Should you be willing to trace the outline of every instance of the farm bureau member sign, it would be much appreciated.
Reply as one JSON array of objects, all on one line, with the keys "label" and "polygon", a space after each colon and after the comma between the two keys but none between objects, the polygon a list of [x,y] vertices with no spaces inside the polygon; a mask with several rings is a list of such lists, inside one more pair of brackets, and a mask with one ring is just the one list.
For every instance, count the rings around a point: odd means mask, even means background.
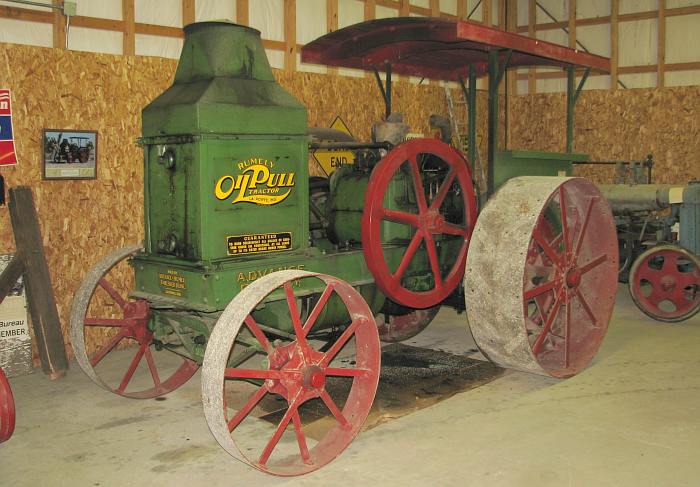
[{"label": "farm bureau member sign", "polygon": [[10,89],[0,89],[0,166],[7,165],[15,165],[17,162],[13,137],[11,110]]}]

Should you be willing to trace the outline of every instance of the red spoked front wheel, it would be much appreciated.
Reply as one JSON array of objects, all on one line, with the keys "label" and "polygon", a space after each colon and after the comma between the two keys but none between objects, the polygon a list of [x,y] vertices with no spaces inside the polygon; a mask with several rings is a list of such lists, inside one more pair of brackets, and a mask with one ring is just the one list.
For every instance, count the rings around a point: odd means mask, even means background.
[{"label": "red spoked front wheel", "polygon": [[639,256],[631,268],[629,282],[629,289],[634,302],[644,313],[658,321],[671,322],[677,322],[685,320],[696,314],[700,309],[700,259],[689,251],[680,247],[668,245],[651,248]]},{"label": "red spoked front wheel", "polygon": [[610,207],[593,184],[579,178],[520,177],[510,180],[490,199],[481,214],[475,230],[465,277],[465,299],[470,326],[477,344],[492,361],[504,366],[556,377],[569,377],[581,371],[594,356],[604,337],[615,300],[618,255],[615,225]]},{"label": "red spoked front wheel", "polygon": [[12,391],[9,383],[2,369],[0,367],[0,443],[9,440],[13,433],[15,428],[15,406]]},{"label": "red spoked front wheel", "polygon": [[[151,316],[149,302],[139,299],[131,299],[128,294],[133,287],[133,270],[125,260],[143,249],[136,244],[116,251],[104,258],[91,269],[76,293],[71,310],[70,319],[71,342],[77,362],[89,378],[106,390],[130,398],[151,398],[166,394],[184,384],[197,370],[198,366],[195,362],[165,350],[158,351],[149,323]],[[128,357],[119,349],[130,345],[136,351]]]},{"label": "red spoked front wheel", "polygon": [[[240,292],[227,307],[214,328],[207,346],[202,368],[202,398],[206,420],[217,441],[233,457],[267,473],[283,476],[301,475],[317,469],[331,461],[344,450],[358,433],[370,410],[378,385],[380,361],[380,348],[376,325],[367,303],[352,286],[334,277],[302,271],[279,271],[260,278]],[[274,321],[275,329],[291,329],[286,340],[268,338],[265,333],[273,323],[264,323],[253,316],[262,316]],[[272,401],[278,414],[271,424],[261,420],[269,409],[259,407],[263,401]],[[324,332],[325,326],[339,331],[325,344],[310,338]],[[297,297],[294,288],[317,289],[316,294]],[[307,424],[303,417],[314,411],[321,418]],[[277,301],[267,302],[269,296],[277,296]],[[335,317],[329,325],[329,312]]]},{"label": "red spoked front wheel", "polygon": [[[383,293],[393,301],[412,308],[429,308],[442,302],[457,286],[462,278],[470,237],[476,220],[477,208],[475,193],[467,163],[463,156],[453,148],[435,139],[416,139],[401,144],[389,152],[373,170],[365,196],[365,209],[362,220],[362,243],[367,265]],[[390,262],[385,253],[385,246],[392,243],[406,246],[403,256],[395,262]],[[411,275],[419,275],[430,273],[430,282],[418,286],[411,282]],[[405,237],[386,241],[386,234],[401,235]],[[398,190],[395,181],[401,174],[404,185]]]}]

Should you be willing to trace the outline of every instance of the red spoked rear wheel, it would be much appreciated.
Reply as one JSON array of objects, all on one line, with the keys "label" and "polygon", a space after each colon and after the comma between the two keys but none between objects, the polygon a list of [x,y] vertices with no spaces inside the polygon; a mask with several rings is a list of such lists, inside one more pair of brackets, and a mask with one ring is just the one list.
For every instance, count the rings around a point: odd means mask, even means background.
[{"label": "red spoked rear wheel", "polygon": [[[413,308],[428,308],[439,304],[457,287],[463,275],[469,241],[477,216],[476,198],[467,161],[457,150],[435,139],[416,139],[401,144],[389,152],[372,171],[365,198],[365,209],[362,220],[362,235],[363,249],[368,267],[374,276],[376,283],[385,295],[399,304]],[[406,247],[401,260],[390,265],[385,254],[385,245],[392,243],[384,241],[383,232],[389,223],[410,227],[410,237],[404,242],[392,242]],[[421,273],[430,272],[432,276],[432,288],[425,290],[413,290],[405,281],[412,270]],[[403,192],[397,195],[390,188],[393,179],[400,174],[404,174],[405,187]],[[414,260],[427,253],[427,269],[416,269]],[[459,241],[456,251],[442,252],[449,240]]]},{"label": "red spoked rear wheel", "polygon": [[[281,476],[301,475],[322,467],[341,453],[357,435],[371,408],[379,380],[380,348],[376,325],[369,306],[352,286],[334,277],[302,271],[279,271],[260,278],[244,289],[231,301],[216,324],[208,342],[202,368],[202,398],[206,420],[217,441],[231,456],[264,472]],[[337,329],[342,331],[325,344],[311,338],[329,327],[327,312],[337,317]],[[286,340],[268,338],[265,333],[272,328],[292,330]],[[308,291],[300,298],[294,291],[299,288],[316,289],[308,307],[302,306],[300,301],[309,299]],[[260,405],[265,401],[274,403],[277,414],[270,422],[260,419],[271,414]],[[264,313],[274,307],[275,311],[265,315],[276,323],[264,321],[256,312]],[[309,423],[303,419],[314,410],[316,419]]]},{"label": "red spoked rear wheel", "polygon": [[[105,257],[90,270],[76,294],[72,305],[70,319],[71,344],[79,365],[90,379],[105,389],[122,396],[141,399],[157,397],[168,393],[185,383],[200,368],[195,362],[165,350],[158,351],[149,323],[151,316],[151,310],[148,302],[141,299],[130,299],[129,294],[133,285],[133,270],[125,260],[143,249],[140,245],[135,245],[120,249]],[[127,356],[118,348],[128,345],[136,350]]]},{"label": "red spoked rear wheel", "polygon": [[0,443],[9,440],[14,431],[15,425],[15,407],[13,395],[8,381],[2,369],[0,367]]},{"label": "red spoked rear wheel", "polygon": [[675,246],[665,245],[651,248],[639,256],[633,265],[630,272],[629,285],[631,295],[635,303],[644,313],[658,321],[671,322],[677,322],[685,320],[696,314],[700,309],[700,259],[685,249]]},{"label": "red spoked rear wheel", "polygon": [[615,300],[618,256],[616,230],[610,207],[593,184],[580,178],[521,177],[509,180],[489,201],[480,215],[474,234],[465,279],[465,299],[470,326],[476,342],[488,358],[503,366],[555,377],[569,377],[581,371],[592,359],[604,338]]}]

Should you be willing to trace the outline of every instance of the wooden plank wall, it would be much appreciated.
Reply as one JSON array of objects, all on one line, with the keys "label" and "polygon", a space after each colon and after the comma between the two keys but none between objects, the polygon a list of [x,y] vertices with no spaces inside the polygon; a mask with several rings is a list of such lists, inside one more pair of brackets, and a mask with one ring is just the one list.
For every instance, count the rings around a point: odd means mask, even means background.
[{"label": "wooden plank wall", "polygon": [[[582,92],[577,102],[575,113],[574,151],[588,153],[593,161],[626,160],[640,160],[652,153],[654,160],[653,178],[656,183],[685,183],[693,179],[700,180],[700,120],[697,109],[700,104],[700,85],[659,89],[599,90]],[[561,93],[542,93],[534,95],[521,95],[512,100],[512,112],[518,115],[512,119],[510,130],[514,148],[565,152],[566,130],[566,96]],[[612,183],[613,169],[608,166],[585,166],[576,173],[600,183]]]}]

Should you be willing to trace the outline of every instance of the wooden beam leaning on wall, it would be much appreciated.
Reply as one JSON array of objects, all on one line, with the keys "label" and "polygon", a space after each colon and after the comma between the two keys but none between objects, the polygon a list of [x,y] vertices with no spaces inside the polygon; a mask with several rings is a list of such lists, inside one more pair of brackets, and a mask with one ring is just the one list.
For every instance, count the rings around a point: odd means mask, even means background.
[{"label": "wooden beam leaning on wall", "polygon": [[23,255],[25,282],[28,306],[37,347],[43,371],[52,380],[64,376],[68,368],[68,363],[48,265],[46,261],[39,223],[31,191],[28,187],[18,187],[9,190],[9,210],[17,251]]},{"label": "wooden beam leaning on wall", "polygon": [[284,0],[284,37],[285,45],[284,68],[286,72],[292,72],[296,70],[297,53],[296,32],[296,0]]},{"label": "wooden beam leaning on wall", "polygon": [[122,16],[124,24],[123,41],[123,55],[135,55],[135,0],[122,0]]}]

